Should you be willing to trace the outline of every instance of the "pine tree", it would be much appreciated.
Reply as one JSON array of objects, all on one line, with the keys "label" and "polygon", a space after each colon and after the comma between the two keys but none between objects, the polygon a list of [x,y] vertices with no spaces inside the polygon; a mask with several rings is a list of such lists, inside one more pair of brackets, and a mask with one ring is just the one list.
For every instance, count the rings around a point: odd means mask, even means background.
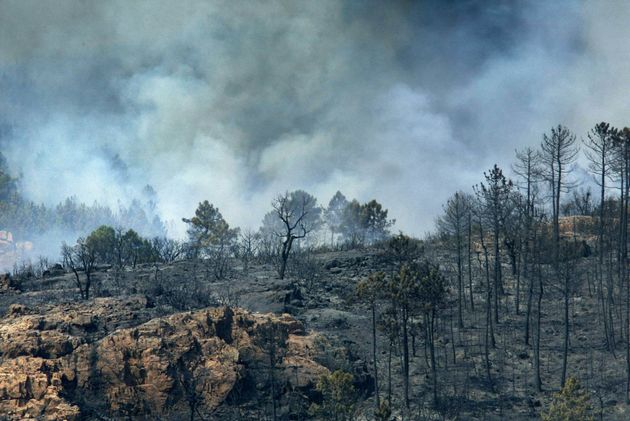
[{"label": "pine tree", "polygon": [[569,377],[566,381],[564,387],[557,393],[548,409],[541,414],[542,421],[591,421],[594,419],[590,412],[591,412],[590,398],[588,392],[582,388],[579,381],[573,377]]}]

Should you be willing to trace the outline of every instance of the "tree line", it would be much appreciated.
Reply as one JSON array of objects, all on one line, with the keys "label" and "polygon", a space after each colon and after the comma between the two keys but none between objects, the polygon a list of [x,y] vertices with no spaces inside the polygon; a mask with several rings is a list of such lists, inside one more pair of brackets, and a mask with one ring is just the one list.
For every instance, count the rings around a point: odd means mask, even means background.
[{"label": "tree line", "polygon": [[25,198],[20,189],[20,179],[15,177],[10,174],[5,158],[0,154],[0,230],[10,230],[19,240],[31,240],[42,236],[48,233],[62,233],[75,236],[84,235],[104,224],[112,226],[120,226],[129,227],[145,236],[161,236],[166,234],[166,226],[157,213],[157,196],[155,190],[149,185],[145,186],[138,198],[132,199],[129,204],[120,203],[117,210],[96,202],[89,204],[82,203],[75,197],[69,197],[55,206],[48,206],[36,203]]},{"label": "tree line", "polygon": [[[348,201],[339,190],[333,197],[326,208],[319,206],[315,197],[301,189],[278,195],[271,203],[271,210],[264,216],[261,227],[257,231],[232,228],[224,219],[218,208],[207,201],[201,202],[192,218],[182,218],[188,226],[188,243],[194,256],[203,258],[213,266],[217,278],[224,278],[230,258],[237,257],[241,258],[246,271],[251,260],[255,258],[274,264],[281,279],[285,277],[290,256],[298,249],[313,247],[360,247],[372,245],[389,237],[394,221],[388,218],[388,211],[376,199],[362,204],[356,200]],[[329,239],[321,240],[329,235]]]},{"label": "tree line", "polygon": [[148,264],[171,263],[180,259],[187,259],[195,262],[194,269],[200,264],[219,281],[231,275],[235,259],[241,260],[245,272],[254,260],[274,264],[281,279],[285,277],[290,256],[297,250],[323,245],[310,237],[327,230],[331,232],[331,245],[350,247],[366,246],[388,238],[393,221],[388,219],[388,212],[375,200],[362,204],[355,200],[349,201],[338,191],[326,209],[319,207],[315,198],[306,192],[299,190],[278,195],[272,202],[272,210],[265,217],[258,231],[242,230],[230,226],[217,207],[207,201],[200,202],[193,217],[181,219],[188,225],[187,241],[180,241],[162,236],[144,237],[133,229],[124,229],[119,225],[102,224],[86,236],[80,236],[74,244],[62,243],[61,258],[64,268],[74,274],[77,287],[83,299],[89,299],[93,271],[101,265],[108,265],[114,269],[117,278],[127,266],[135,268],[137,264]]},{"label": "tree line", "polygon": [[[526,391],[540,394],[547,390],[562,390],[554,399],[575,399],[581,403],[576,409],[555,405],[542,414],[546,419],[591,419],[591,410],[577,376],[601,396],[608,391],[606,380],[584,375],[582,368],[570,366],[570,357],[580,353],[593,365],[594,355],[599,355],[601,365],[605,365],[622,353],[625,364],[623,401],[630,402],[630,286],[628,279],[628,219],[630,195],[630,128],[618,129],[605,122],[595,125],[581,140],[566,127],[559,125],[544,134],[538,147],[528,147],[517,151],[509,175],[498,165],[494,165],[469,192],[457,191],[449,198],[436,222],[436,233],[424,239],[419,250],[412,247],[413,240],[402,235],[390,239],[387,249],[393,263],[391,273],[377,271],[359,283],[357,293],[371,312],[373,375],[377,379],[375,416],[391,405],[391,352],[400,359],[401,397],[398,402],[404,415],[410,410],[410,386],[409,359],[415,355],[415,335],[423,340],[428,384],[434,408],[443,410],[459,401],[440,398],[450,365],[457,368],[450,372],[453,390],[457,389],[457,379],[468,385],[470,364],[484,376],[483,382],[488,392],[504,397],[510,391],[501,368],[513,363],[501,356],[518,347],[524,358],[531,358],[531,377],[527,379]],[[590,338],[587,350],[575,345],[574,298],[592,301],[601,338]],[[574,169],[581,152],[589,164],[588,169],[598,190],[597,199],[590,189],[582,187]],[[549,335],[550,313],[559,316],[561,328],[559,332]],[[558,366],[548,366],[552,343],[559,343]],[[408,248],[415,251],[409,261],[395,255]],[[383,389],[377,382],[387,380],[387,400],[380,399]],[[390,352],[378,353],[377,343],[389,343]],[[475,367],[474,358],[482,362],[481,367]],[[435,357],[441,354],[445,356],[436,364]],[[458,350],[466,357],[457,360]],[[471,348],[471,341],[480,346]]]}]

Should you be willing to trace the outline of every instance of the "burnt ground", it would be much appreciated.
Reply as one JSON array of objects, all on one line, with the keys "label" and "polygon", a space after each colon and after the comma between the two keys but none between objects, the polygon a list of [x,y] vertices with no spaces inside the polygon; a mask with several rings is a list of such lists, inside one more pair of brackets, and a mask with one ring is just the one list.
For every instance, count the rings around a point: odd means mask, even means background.
[{"label": "burnt ground", "polygon": [[[118,273],[113,268],[101,268],[95,275],[94,294],[100,296],[131,294],[146,294],[152,304],[146,318],[218,304],[239,306],[254,312],[287,312],[304,322],[307,328],[321,332],[331,341],[329,366],[337,365],[355,373],[371,372],[371,320],[368,308],[356,300],[355,288],[358,281],[373,271],[392,269],[385,264],[382,251],[373,249],[320,253],[296,266],[286,279],[279,280],[272,264],[253,263],[247,272],[237,260],[227,279],[217,280],[211,269],[205,263],[179,262],[168,265],[144,265]],[[411,413],[407,419],[477,419],[481,420],[536,419],[560,384],[562,349],[562,303],[559,289],[552,284],[547,285],[543,308],[541,357],[543,393],[535,393],[533,385],[533,353],[523,340],[525,294],[522,286],[522,313],[516,316],[514,309],[514,281],[505,262],[506,295],[501,298],[502,314],[500,324],[495,327],[497,347],[491,350],[492,374],[497,388],[493,393],[486,382],[483,360],[484,321],[483,290],[480,286],[481,274],[476,269],[474,287],[475,311],[465,308],[464,329],[457,329],[451,288],[451,305],[441,310],[437,341],[438,381],[441,399],[440,409],[432,409],[430,377],[422,334],[416,331],[415,356],[411,360]],[[605,349],[594,288],[587,281],[592,275],[594,259],[582,259],[575,271],[580,279],[571,301],[571,346],[568,374],[578,377],[591,394],[591,402],[596,419],[622,420],[630,418],[630,407],[625,404],[625,351],[622,341],[618,342],[615,355]],[[10,304],[19,303],[31,306],[79,300],[72,273],[48,277],[23,279],[19,291],[4,292],[0,297],[0,311],[5,312]],[[400,416],[402,384],[400,354],[394,345],[391,369],[394,414]],[[388,395],[388,341],[385,333],[379,331],[379,379],[382,399]],[[360,404],[359,412],[371,420],[374,398],[368,380],[361,385],[365,400]],[[248,402],[249,409],[268,403]],[[455,277],[447,265],[444,269],[450,279]],[[226,411],[235,409],[226,403]]]}]

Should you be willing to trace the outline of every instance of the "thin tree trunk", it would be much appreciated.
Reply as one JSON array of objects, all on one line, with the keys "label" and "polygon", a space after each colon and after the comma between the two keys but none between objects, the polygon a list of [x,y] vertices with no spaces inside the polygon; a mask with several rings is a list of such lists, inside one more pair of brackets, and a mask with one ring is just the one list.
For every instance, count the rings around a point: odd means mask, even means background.
[{"label": "thin tree trunk", "polygon": [[408,329],[408,309],[404,307],[402,309],[403,314],[402,315],[403,341],[403,371],[404,393],[404,398],[405,406],[408,410],[410,406],[409,395],[409,364]]},{"label": "thin tree trunk", "polygon": [[[630,403],[630,287],[626,286],[626,295],[625,299],[626,309],[625,319],[626,335],[626,369],[627,373],[626,386],[626,403]],[[624,259],[624,268],[626,267],[626,259]],[[624,270],[624,276],[626,271]]]},{"label": "thin tree trunk", "polygon": [[620,286],[625,286],[625,290],[626,294],[625,299],[625,307],[626,311],[625,318],[625,323],[622,324],[625,326],[626,354],[626,369],[627,373],[626,390],[626,402],[630,404],[630,318],[630,286],[627,282],[627,264],[628,248],[627,244],[628,238],[628,201],[630,190],[630,155],[627,144],[624,144],[626,153],[624,163],[626,177],[624,210],[623,245],[623,249]]},{"label": "thin tree trunk", "polygon": [[530,273],[529,275],[528,284],[528,292],[526,312],[525,323],[525,334],[524,341],[526,345],[529,345],[530,333],[530,324],[532,305],[533,300],[534,280]]},{"label": "thin tree trunk", "polygon": [[599,275],[598,284],[598,296],[597,298],[600,303],[601,307],[601,316],[603,324],[604,330],[604,337],[606,345],[606,349],[614,353],[614,348],[611,341],[610,337],[610,333],[608,321],[608,316],[606,302],[603,291],[603,282],[602,278],[603,274],[603,270]]},{"label": "thin tree trunk", "polygon": [[392,364],[392,353],[393,345],[391,339],[389,342],[388,363],[388,404],[391,408],[392,400],[392,370],[391,372]]},{"label": "thin tree trunk", "polygon": [[534,345],[534,365],[535,385],[538,392],[542,392],[542,384],[540,372],[540,364],[541,320],[541,314],[543,291],[543,286],[542,277],[539,269],[538,278],[538,282],[539,290],[537,296],[537,307],[535,328]]},{"label": "thin tree trunk", "polygon": [[460,226],[459,226],[461,217],[460,219],[459,214],[457,222],[458,223],[457,234],[457,251],[458,283],[458,327],[463,328],[462,306],[464,301],[463,292],[462,255],[461,232]]},{"label": "thin tree trunk", "polygon": [[430,346],[431,364],[432,377],[433,393],[433,399],[434,407],[438,405],[437,377],[437,371],[435,355],[434,334],[435,327],[434,329],[435,310],[432,310],[432,314],[428,316],[428,338]]},{"label": "thin tree trunk", "polygon": [[[598,262],[597,271],[599,282],[600,293],[602,297],[603,317],[606,346],[608,350],[613,350],[614,346],[612,345],[609,330],[609,326],[610,322],[607,318],[606,307],[603,297],[604,257],[604,235],[605,213],[605,196],[606,176],[607,172],[606,168],[606,151],[605,147],[606,143],[603,143],[603,147],[601,155],[600,192],[600,203],[599,216],[598,239]],[[610,295],[608,299],[612,300],[612,295]],[[610,313],[610,317],[612,317],[612,313]]]},{"label": "thin tree trunk", "polygon": [[272,360],[270,363],[270,371],[271,393],[272,400],[273,414],[273,421],[277,421],[277,406],[276,402],[275,383],[274,374],[275,366],[275,362],[274,364],[273,360],[276,357],[272,357]]},{"label": "thin tree trunk", "polygon": [[[569,273],[564,273],[564,286],[563,290],[564,296],[564,334],[563,357],[562,370],[561,383],[561,387],[564,387],[566,379],[569,345]],[[568,271],[568,267],[566,270]]]},{"label": "thin tree trunk", "polygon": [[520,315],[520,292],[521,270],[521,256],[519,251],[517,258],[516,267],[516,286],[515,311],[517,316]]},{"label": "thin tree trunk", "polygon": [[492,289],[490,281],[489,270],[488,254],[483,235],[483,226],[480,219],[479,224],[481,245],[484,252],[485,269],[486,279],[486,316],[484,348],[484,357],[487,380],[491,391],[494,392],[494,384],[491,373],[489,354],[489,347],[491,340],[494,348],[494,336],[492,330],[492,319],[491,302]]},{"label": "thin tree trunk", "polygon": [[472,213],[469,209],[468,216],[468,272],[469,290],[469,294],[471,309],[472,312],[474,312],[473,283],[472,278],[472,260],[471,256],[472,248]]},{"label": "thin tree trunk", "polygon": [[494,254],[495,261],[494,264],[494,319],[497,324],[499,323],[499,305],[498,300],[500,292],[503,293],[501,269],[501,261],[499,245],[499,225],[498,218],[496,215],[493,228]]},{"label": "thin tree trunk", "polygon": [[376,408],[378,410],[380,406],[379,384],[378,375],[377,352],[376,333],[376,308],[375,303],[372,303],[372,346],[373,360],[374,378],[375,386]]}]

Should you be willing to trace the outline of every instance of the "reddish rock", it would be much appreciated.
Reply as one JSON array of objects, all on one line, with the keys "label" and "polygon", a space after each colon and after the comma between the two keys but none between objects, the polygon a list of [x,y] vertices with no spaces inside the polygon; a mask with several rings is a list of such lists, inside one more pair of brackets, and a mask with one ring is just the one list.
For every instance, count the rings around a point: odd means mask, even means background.
[{"label": "reddish rock", "polygon": [[[132,327],[126,327],[134,320],[141,319],[145,304],[141,296],[123,299],[97,299],[88,304],[74,304],[48,308],[44,314],[28,314],[28,308],[13,309],[10,316],[0,322],[0,397],[0,412],[12,420],[34,419],[55,420],[76,420],[84,410],[103,411],[113,418],[129,417],[135,419],[177,419],[189,413],[193,400],[200,412],[209,413],[222,404],[249,366],[265,366],[267,359],[265,350],[260,348],[261,326],[272,324],[287,337],[283,350],[284,359],[279,368],[278,382],[293,383],[301,387],[314,383],[326,369],[314,361],[316,334],[303,335],[304,327],[292,317],[254,314],[239,309],[213,308],[156,318]],[[254,370],[250,375],[262,382],[266,377],[264,370]]]}]

